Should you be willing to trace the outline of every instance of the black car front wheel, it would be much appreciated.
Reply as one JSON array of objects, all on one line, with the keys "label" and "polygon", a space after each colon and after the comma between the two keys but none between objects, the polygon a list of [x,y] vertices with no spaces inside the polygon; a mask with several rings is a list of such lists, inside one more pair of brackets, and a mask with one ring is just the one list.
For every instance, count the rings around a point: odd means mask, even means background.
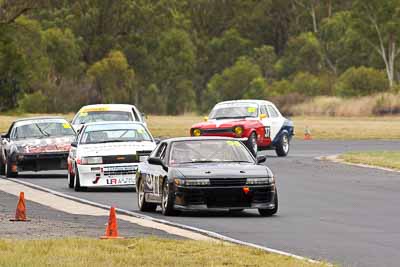
[{"label": "black car front wheel", "polygon": [[156,210],[157,206],[158,205],[154,203],[150,203],[146,202],[144,188],[144,180],[142,177],[139,182],[137,195],[138,199],[138,204],[140,211],[147,212],[153,212]]},{"label": "black car front wheel", "polygon": [[276,191],[275,196],[274,202],[275,206],[273,209],[258,209],[259,212],[261,216],[266,217],[272,216],[273,215],[277,213],[278,209],[278,195]]},{"label": "black car front wheel", "polygon": [[18,176],[18,172],[13,172],[12,169],[12,164],[10,160],[8,159],[6,159],[5,164],[5,176],[10,178],[14,178]]},{"label": "black car front wheel", "polygon": [[4,175],[5,173],[5,165],[4,161],[0,156],[0,175]]},{"label": "black car front wheel", "polygon": [[162,210],[162,214],[166,216],[173,216],[178,214],[178,211],[174,209],[173,204],[174,206],[174,194],[170,188],[170,186],[167,180],[168,179],[165,179],[163,184],[162,197],[161,206]]}]

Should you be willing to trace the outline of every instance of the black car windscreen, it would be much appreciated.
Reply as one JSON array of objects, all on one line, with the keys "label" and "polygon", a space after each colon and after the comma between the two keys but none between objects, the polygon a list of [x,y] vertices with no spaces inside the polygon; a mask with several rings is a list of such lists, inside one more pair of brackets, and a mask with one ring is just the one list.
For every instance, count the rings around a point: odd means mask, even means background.
[{"label": "black car windscreen", "polygon": [[190,163],[213,162],[243,162],[254,163],[254,159],[242,143],[236,140],[194,140],[190,141],[180,141],[172,143],[169,162],[172,165]]}]

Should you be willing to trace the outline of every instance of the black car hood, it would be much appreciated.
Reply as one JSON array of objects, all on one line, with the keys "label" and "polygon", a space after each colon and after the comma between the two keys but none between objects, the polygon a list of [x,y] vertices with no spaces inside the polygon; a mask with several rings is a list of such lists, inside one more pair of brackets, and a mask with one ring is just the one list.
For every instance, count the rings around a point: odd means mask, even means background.
[{"label": "black car hood", "polygon": [[175,166],[174,169],[180,173],[186,178],[236,178],[259,177],[271,177],[272,173],[267,166],[250,164],[236,163],[219,163],[221,164],[214,163],[210,164],[200,163],[195,164]]}]

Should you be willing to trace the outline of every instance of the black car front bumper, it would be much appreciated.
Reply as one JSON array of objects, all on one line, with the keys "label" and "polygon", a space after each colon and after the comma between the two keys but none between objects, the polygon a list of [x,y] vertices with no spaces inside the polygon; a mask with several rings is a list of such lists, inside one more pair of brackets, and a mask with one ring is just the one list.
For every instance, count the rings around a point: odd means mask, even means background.
[{"label": "black car front bumper", "polygon": [[[275,197],[276,193],[275,184],[269,185],[247,186],[215,187],[191,187],[175,186],[175,195],[174,208],[182,210],[207,210],[212,209],[216,210],[225,209],[271,209],[275,208]],[[244,189],[246,187],[250,190],[246,193]]]},{"label": "black car front bumper", "polygon": [[67,160],[69,152],[51,152],[32,154],[20,154],[15,156],[15,161],[17,165],[17,171],[32,171],[55,170],[60,170],[67,169]]}]

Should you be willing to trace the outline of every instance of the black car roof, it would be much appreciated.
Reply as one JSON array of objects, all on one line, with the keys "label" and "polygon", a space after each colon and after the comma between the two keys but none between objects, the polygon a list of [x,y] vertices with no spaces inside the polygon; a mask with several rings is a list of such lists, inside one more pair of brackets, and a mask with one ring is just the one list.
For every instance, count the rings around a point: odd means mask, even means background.
[{"label": "black car roof", "polygon": [[33,117],[18,119],[13,122],[17,122],[24,121],[35,120],[52,119],[64,119],[64,120],[66,119],[60,116],[36,116],[38,117]]}]

